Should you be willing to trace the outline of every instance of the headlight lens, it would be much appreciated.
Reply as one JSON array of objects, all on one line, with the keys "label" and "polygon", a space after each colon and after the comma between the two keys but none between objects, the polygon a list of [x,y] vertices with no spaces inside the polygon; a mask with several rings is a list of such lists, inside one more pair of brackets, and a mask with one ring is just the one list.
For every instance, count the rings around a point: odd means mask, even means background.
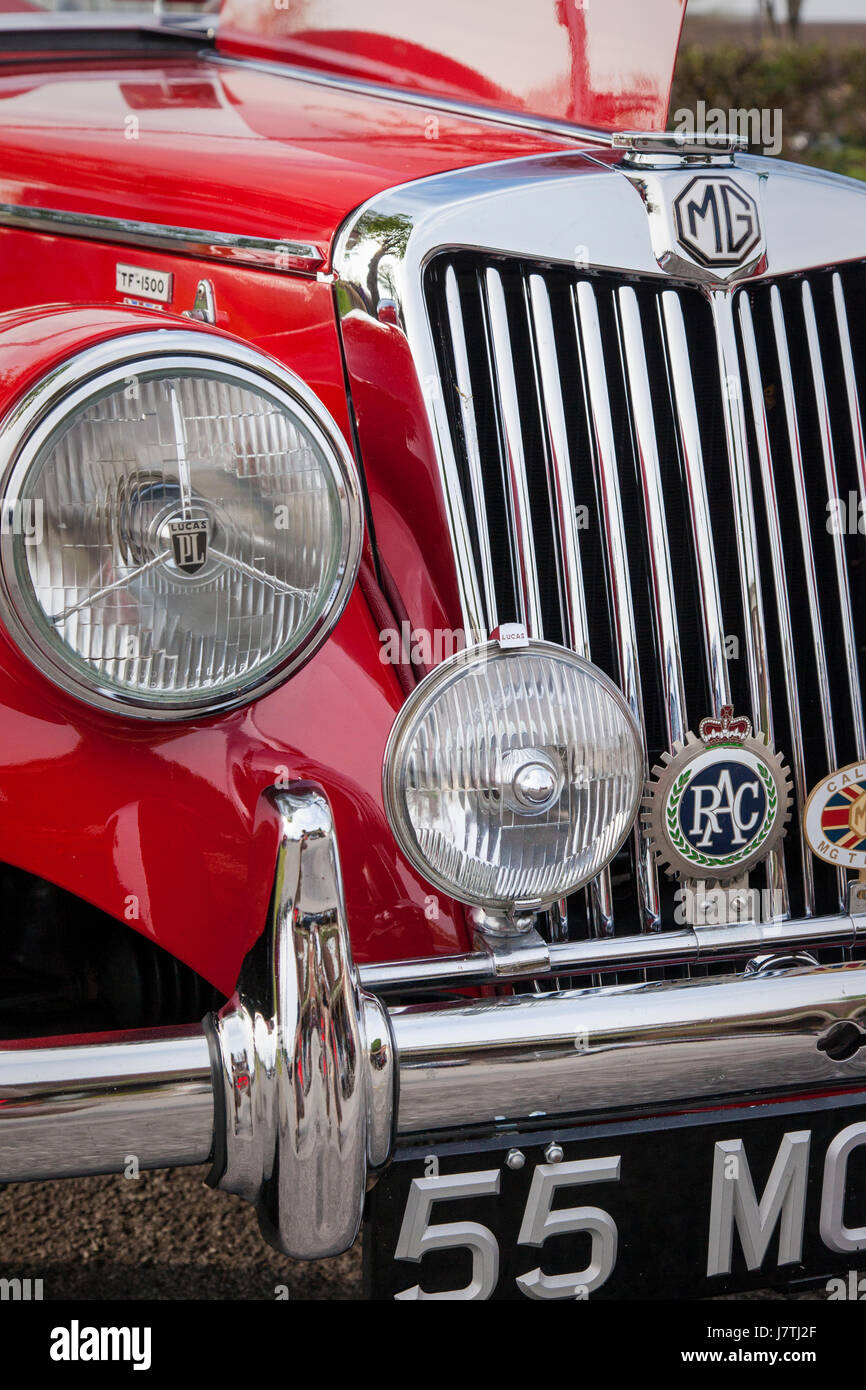
[{"label": "headlight lens", "polygon": [[330,417],[304,384],[256,353],[203,334],[165,331],[116,340],[82,354],[66,366],[46,408],[39,392],[17,414],[26,421],[5,478],[6,514],[31,517],[33,526],[6,526],[0,551],[7,610],[14,632],[52,677],[90,702],[155,717],[188,716],[242,703],[301,663],[333,625],[356,575],[361,543],[361,519],[354,465]]},{"label": "headlight lens", "polygon": [[459,653],[435,669],[412,693],[395,722],[385,755],[384,788],[388,818],[404,853],[431,882],[462,902],[489,908],[539,907],[554,901],[593,879],[617,852],[636,816],[644,778],[644,761],[638,729],[622,695],[599,669],[561,647],[536,641],[523,648],[506,649],[494,643]]}]

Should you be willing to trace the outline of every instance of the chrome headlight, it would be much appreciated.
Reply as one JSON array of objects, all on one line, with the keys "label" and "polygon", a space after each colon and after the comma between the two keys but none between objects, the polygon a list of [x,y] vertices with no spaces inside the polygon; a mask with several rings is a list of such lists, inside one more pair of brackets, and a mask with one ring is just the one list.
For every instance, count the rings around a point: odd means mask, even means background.
[{"label": "chrome headlight", "polygon": [[354,464],[336,426],[316,397],[299,379],[256,352],[204,333],[158,330],[117,338],[81,353],[51,375],[14,410],[0,433],[6,461],[3,488],[4,524],[0,547],[4,615],[14,637],[52,680],[92,704],[150,718],[190,717],[242,704],[283,678],[310,655],[335,623],[358,571],[363,521]]},{"label": "chrome headlight", "polygon": [[385,804],[392,829],[406,856],[429,881],[460,901],[488,908],[537,908],[565,896],[595,877],[618,850],[635,819],[644,781],[644,761],[638,728],[621,693],[597,667],[561,647],[534,640],[525,647],[505,648],[494,642],[459,653],[438,667],[414,690],[396,719],[386,751],[384,769]]}]

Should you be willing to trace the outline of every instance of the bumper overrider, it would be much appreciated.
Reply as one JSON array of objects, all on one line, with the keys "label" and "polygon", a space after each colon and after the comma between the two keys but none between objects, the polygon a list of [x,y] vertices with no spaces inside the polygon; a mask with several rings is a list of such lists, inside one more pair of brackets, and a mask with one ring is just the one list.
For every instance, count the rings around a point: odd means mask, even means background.
[{"label": "bumper overrider", "polygon": [[[208,1181],[255,1204],[267,1241],[296,1259],[332,1256],[350,1247],[359,1228],[367,1188],[401,1140],[471,1127],[489,1129],[544,1115],[546,1125],[608,1110],[634,1112],[678,1103],[866,1083],[866,990],[866,963],[786,968],[796,957],[775,956],[734,975],[682,981],[388,1006],[365,986],[418,985],[422,963],[359,970],[352,960],[334,825],[328,801],[318,789],[303,786],[270,794],[282,826],[274,888],[267,929],[245,961],[233,1000],[199,1025],[88,1037],[7,1042],[0,1049],[0,1182],[12,1182],[213,1162]],[[493,976],[601,966],[617,947],[619,964],[637,960],[637,941],[587,943],[518,964],[481,952],[450,962],[451,982],[470,984]],[[728,928],[727,953],[824,942],[855,945],[863,921],[856,914],[823,920]],[[642,940],[644,960],[717,958],[720,932],[692,930]]]}]

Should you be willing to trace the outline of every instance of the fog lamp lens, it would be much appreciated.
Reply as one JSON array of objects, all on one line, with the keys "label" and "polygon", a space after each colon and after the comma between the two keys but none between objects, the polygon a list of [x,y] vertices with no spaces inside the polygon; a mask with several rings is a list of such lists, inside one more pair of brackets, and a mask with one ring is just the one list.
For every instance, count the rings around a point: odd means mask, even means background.
[{"label": "fog lamp lens", "polygon": [[621,693],[600,669],[565,649],[536,640],[527,647],[508,649],[492,643],[461,652],[438,667],[414,690],[394,723],[385,756],[384,787],[386,808],[393,831],[406,856],[429,881],[460,901],[489,908],[539,907],[559,899],[593,879],[618,851],[636,817],[644,778],[644,762],[639,730]]}]

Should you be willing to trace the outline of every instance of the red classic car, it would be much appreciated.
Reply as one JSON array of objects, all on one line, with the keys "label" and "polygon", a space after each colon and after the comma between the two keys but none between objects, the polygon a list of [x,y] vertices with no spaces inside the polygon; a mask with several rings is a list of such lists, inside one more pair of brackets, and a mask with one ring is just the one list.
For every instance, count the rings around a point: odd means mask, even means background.
[{"label": "red classic car", "polygon": [[421,4],[327,0],[224,0],[220,14],[6,13],[0,21],[0,1038],[0,1183],[211,1162],[210,1183],[254,1202],[265,1238],[292,1257],[318,1259],[348,1250],[362,1225],[370,1298],[543,1299],[711,1294],[843,1272],[866,1246],[866,721],[866,549],[866,188],[745,149],[736,131],[665,128],[682,0],[562,0]]}]

